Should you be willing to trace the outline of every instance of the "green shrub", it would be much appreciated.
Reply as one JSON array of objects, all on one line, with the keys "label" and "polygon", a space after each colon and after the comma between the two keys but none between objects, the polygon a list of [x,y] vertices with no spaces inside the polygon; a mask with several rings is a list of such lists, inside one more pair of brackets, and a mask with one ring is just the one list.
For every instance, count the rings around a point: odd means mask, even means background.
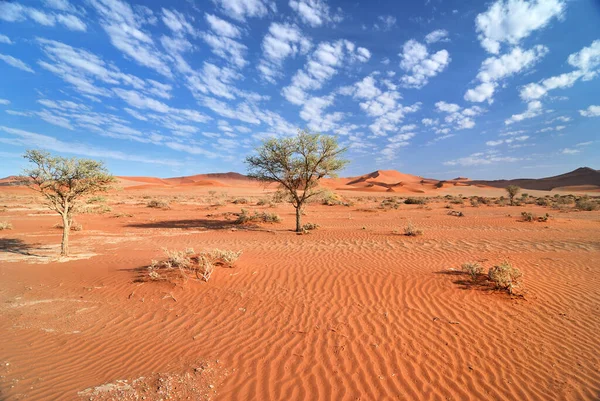
[{"label": "green shrub", "polygon": [[380,203],[380,207],[384,209],[388,209],[392,208],[394,209],[398,209],[402,199],[394,197],[389,197],[391,198],[386,198],[381,201]]},{"label": "green shrub", "polygon": [[88,199],[87,199],[86,203],[90,204],[97,203],[102,203],[107,201],[106,197],[102,196],[94,196]]},{"label": "green shrub", "polygon": [[427,203],[427,199],[425,198],[409,197],[403,202],[406,204],[411,204],[424,205]]},{"label": "green shrub", "polygon": [[582,211],[594,211],[598,209],[600,205],[596,202],[595,202],[588,197],[582,197],[577,200],[575,204],[575,208]]}]

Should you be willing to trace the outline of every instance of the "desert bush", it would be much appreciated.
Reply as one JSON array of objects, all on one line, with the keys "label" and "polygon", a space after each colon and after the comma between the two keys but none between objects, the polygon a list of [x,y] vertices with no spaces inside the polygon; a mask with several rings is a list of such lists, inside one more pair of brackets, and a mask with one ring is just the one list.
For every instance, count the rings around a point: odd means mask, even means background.
[{"label": "desert bush", "polygon": [[5,230],[11,230],[13,229],[13,225],[10,223],[5,221],[1,221],[3,222],[0,222],[0,231]]},{"label": "desert bush", "polygon": [[128,217],[133,217],[133,214],[127,213],[120,212],[113,214],[114,219],[115,218]]},{"label": "desert bush", "polygon": [[462,205],[463,203],[463,199],[460,197],[454,197],[456,198],[452,198],[450,201],[451,204],[458,204]]},{"label": "desert bush", "polygon": [[472,207],[479,207],[480,202],[479,201],[477,197],[474,197],[470,198],[470,203]]},{"label": "desert bush", "polygon": [[413,224],[409,222],[407,226],[404,229],[404,235],[409,236],[419,236],[423,234],[423,231],[420,229],[416,228]]},{"label": "desert bush", "polygon": [[302,230],[305,231],[310,231],[318,229],[320,227],[319,225],[315,223],[309,223],[311,222],[307,223],[302,226]]},{"label": "desert bush", "polygon": [[392,208],[394,209],[398,209],[402,199],[394,197],[389,197],[391,198],[386,198],[381,201],[380,203],[380,207],[384,209],[388,209]]},{"label": "desert bush", "polygon": [[274,206],[274,203],[270,200],[266,198],[261,198],[256,202],[257,206],[266,206],[264,205]]},{"label": "desert bush", "polygon": [[457,211],[453,210],[446,213],[449,215],[459,217],[464,217],[464,213],[461,211]]},{"label": "desert bush", "polygon": [[232,201],[233,204],[248,204],[248,200],[245,198],[237,198]]},{"label": "desert bush", "polygon": [[235,222],[237,224],[243,224],[251,222],[279,223],[281,219],[279,215],[273,213],[263,212],[254,212],[251,215],[247,209],[242,209]]},{"label": "desert bush", "polygon": [[509,197],[510,202],[511,206],[515,204],[515,197],[521,190],[521,188],[515,185],[510,185],[505,188],[505,189]]},{"label": "desert bush", "polygon": [[411,204],[424,205],[427,203],[427,199],[425,198],[408,197],[404,202],[406,204]]},{"label": "desert bush", "polygon": [[215,249],[209,252],[195,253],[193,249],[189,248],[184,251],[163,249],[166,258],[160,261],[152,260],[150,266],[148,266],[148,275],[151,280],[167,279],[171,272],[178,271],[181,277],[186,280],[193,274],[198,280],[208,281],[213,273],[215,265],[220,265],[232,268],[242,253],[241,251],[236,252],[234,251]]},{"label": "desert bush", "polygon": [[482,274],[483,274],[484,269],[481,265],[475,262],[468,262],[470,263],[466,263],[462,264],[461,268],[462,270],[470,275],[472,280],[475,281]]},{"label": "desert bush", "polygon": [[86,202],[87,204],[100,203],[106,202],[106,197],[102,196],[94,196],[86,200]]},{"label": "desert bush", "polygon": [[98,205],[88,206],[81,209],[81,213],[86,214],[103,214],[108,213],[112,211],[112,208],[107,205],[102,204]]},{"label": "desert bush", "polygon": [[582,197],[578,199],[577,199],[575,203],[575,208],[582,211],[594,211],[598,209],[600,205],[596,202],[595,202],[588,197]]},{"label": "desert bush", "polygon": [[514,289],[520,285],[520,281],[522,274],[520,270],[514,267],[509,262],[505,261],[500,264],[489,269],[488,274],[488,279],[498,289],[506,290],[510,294],[514,294]]},{"label": "desert bush", "polygon": [[331,206],[343,205],[344,206],[352,206],[354,202],[346,200],[338,194],[329,190],[325,190],[318,196],[317,201],[321,203],[322,205]]},{"label": "desert bush", "polygon": [[547,212],[545,215],[539,217],[532,213],[528,212],[522,212],[521,214],[523,221],[530,222],[538,221],[541,222],[546,222],[550,216]]},{"label": "desert bush", "polygon": [[440,181],[438,182],[433,186],[438,189],[443,187],[443,186],[445,182],[446,181]]},{"label": "desert bush", "polygon": [[170,207],[168,203],[164,201],[160,200],[151,200],[147,203],[147,207],[151,208],[170,209]]},{"label": "desert bush", "polygon": [[535,203],[540,206],[551,206],[552,204],[552,203],[551,199],[545,197],[543,198],[537,198],[536,202]]}]

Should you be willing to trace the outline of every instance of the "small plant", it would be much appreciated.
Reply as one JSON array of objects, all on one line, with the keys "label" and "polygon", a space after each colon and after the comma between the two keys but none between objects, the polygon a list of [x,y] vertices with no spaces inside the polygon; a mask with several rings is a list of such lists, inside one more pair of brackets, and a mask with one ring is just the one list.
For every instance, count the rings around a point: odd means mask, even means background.
[{"label": "small plant", "polygon": [[514,292],[514,289],[520,285],[520,281],[522,274],[520,270],[514,267],[509,262],[505,261],[500,264],[489,269],[488,276],[489,281],[492,282],[497,289],[506,290],[511,296]]},{"label": "small plant", "polygon": [[416,228],[413,224],[409,222],[407,226],[404,229],[404,235],[409,236],[419,236],[423,234],[423,231],[420,229]]},{"label": "small plant", "polygon": [[522,212],[521,214],[523,221],[528,222],[532,222],[536,220],[536,216],[532,213],[528,212]]},{"label": "small plant", "polygon": [[389,197],[391,198],[386,198],[381,201],[380,206],[381,208],[385,209],[389,209],[393,208],[394,209],[398,209],[400,205],[402,199],[394,197]]},{"label": "small plant", "polygon": [[[70,225],[70,231],[81,231],[83,230],[83,226],[79,223],[75,221],[72,221]],[[53,227],[58,229],[62,229],[64,228],[62,224],[60,223],[58,223],[53,226]]]},{"label": "small plant", "polygon": [[87,204],[100,203],[106,202],[106,197],[102,196],[94,196],[86,200],[86,202]]},{"label": "small plant", "polygon": [[409,197],[403,202],[406,204],[411,204],[424,205],[427,203],[427,199],[425,198],[421,198]]},{"label": "small plant", "polygon": [[472,197],[474,198],[470,198],[470,203],[472,207],[479,207],[480,203],[477,197]]},{"label": "small plant", "polygon": [[1,221],[3,222],[0,222],[0,231],[5,230],[11,230],[13,229],[13,225],[10,223],[5,221]]},{"label": "small plant", "polygon": [[439,189],[443,187],[445,182],[446,181],[440,181],[438,182],[433,186],[437,189]]},{"label": "small plant", "polygon": [[247,209],[242,209],[235,222],[235,224],[243,224],[251,222],[280,223],[281,219],[278,214],[263,212],[255,212],[252,214],[249,213]]},{"label": "small plant", "polygon": [[550,216],[547,212],[545,215],[541,216],[540,216],[536,219],[540,222],[547,222]]},{"label": "small plant", "polygon": [[166,259],[159,261],[153,259],[148,267],[148,277],[152,280],[167,279],[169,273],[175,272],[179,272],[181,278],[187,280],[192,273],[198,280],[208,281],[213,273],[215,265],[219,265],[228,267],[232,267],[242,253],[241,251],[237,252],[225,250],[216,249],[210,252],[195,253],[193,249],[190,248],[183,251],[163,249]]},{"label": "small plant", "polygon": [[234,263],[238,260],[242,253],[242,251],[235,252],[235,251],[215,249],[211,253],[211,257],[223,265],[229,267],[233,267]]},{"label": "small plant", "polygon": [[461,211],[452,210],[447,213],[449,215],[459,217],[464,217],[464,213]]},{"label": "small plant", "polygon": [[303,225],[302,228],[303,231],[310,231],[318,229],[320,227],[318,224],[314,223],[307,223]]},{"label": "small plant", "polygon": [[232,201],[233,204],[248,204],[248,200],[245,198],[237,198]]},{"label": "small plant", "polygon": [[170,207],[168,203],[164,201],[160,200],[151,200],[147,203],[147,207],[151,208],[170,209]]},{"label": "small plant", "polygon": [[484,268],[479,264],[475,262],[471,263],[466,263],[462,264],[461,268],[464,272],[468,273],[471,277],[472,281],[476,281],[478,277],[482,274],[483,274]]}]

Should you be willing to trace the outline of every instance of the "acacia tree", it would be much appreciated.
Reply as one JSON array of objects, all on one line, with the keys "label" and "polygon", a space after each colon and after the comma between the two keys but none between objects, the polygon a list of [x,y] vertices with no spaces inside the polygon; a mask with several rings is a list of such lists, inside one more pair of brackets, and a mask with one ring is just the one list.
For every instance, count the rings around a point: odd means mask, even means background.
[{"label": "acacia tree", "polygon": [[297,136],[267,140],[255,150],[255,155],[248,156],[246,160],[249,176],[268,183],[273,182],[278,182],[282,190],[290,195],[290,202],[296,210],[296,232],[301,232],[301,212],[306,201],[321,192],[318,188],[318,181],[325,176],[334,177],[349,162],[339,157],[348,149],[340,147],[335,137],[310,132],[306,130],[299,130]]},{"label": "acacia tree", "polygon": [[61,256],[68,256],[69,252],[68,240],[73,216],[77,212],[83,197],[96,193],[106,192],[116,180],[108,171],[102,162],[94,160],[53,156],[47,152],[35,150],[27,150],[24,157],[35,166],[31,169],[26,169],[23,173],[23,180],[26,185],[43,195],[47,201],[47,205],[51,210],[55,211],[62,217],[63,227],[63,233],[61,245]]},{"label": "acacia tree", "polygon": [[505,188],[506,192],[507,191],[509,198],[511,207],[513,204],[514,206],[514,200],[515,196],[519,193],[521,189],[519,186],[514,185],[510,185]]}]

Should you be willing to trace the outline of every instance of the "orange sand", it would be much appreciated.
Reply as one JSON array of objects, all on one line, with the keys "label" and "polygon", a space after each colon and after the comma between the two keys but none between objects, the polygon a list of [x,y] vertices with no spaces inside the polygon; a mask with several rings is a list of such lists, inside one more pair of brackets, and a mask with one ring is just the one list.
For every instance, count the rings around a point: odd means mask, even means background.
[{"label": "orange sand", "polygon": [[[220,187],[128,177],[126,189],[108,195],[112,213],[77,215],[85,230],[71,233],[72,261],[55,261],[61,232],[52,226],[60,220],[41,206],[33,194],[14,187],[0,187],[0,221],[10,221],[15,229],[0,231],[0,400],[132,400],[136,399],[259,400],[597,400],[600,395],[600,212],[562,212],[530,205],[515,207],[452,205],[466,217],[449,217],[442,201],[424,206],[402,204],[398,210],[377,209],[381,197],[395,194],[368,191],[368,181],[421,186],[420,179],[383,173],[376,177],[362,177],[355,185],[360,190],[340,192],[345,197],[356,198],[354,207],[309,205],[303,221],[318,223],[322,227],[308,235],[293,234],[294,212],[290,205],[255,206],[257,199],[266,195],[258,184],[233,185],[240,177],[216,179]],[[161,257],[161,248],[222,249],[244,251],[235,268],[217,268],[209,282],[136,282],[152,259]],[[525,272],[525,299],[471,285],[457,270],[463,262],[478,261],[487,267],[506,259]],[[241,207],[280,214],[283,223],[239,228],[222,213],[239,212]],[[502,196],[501,189],[449,186],[438,191],[425,188],[425,195],[476,192]],[[249,205],[210,206],[209,191],[228,192],[221,199],[249,196]],[[523,211],[553,215],[547,223],[523,223],[517,217]],[[399,235],[409,221],[425,231],[423,236],[412,238]],[[170,211],[146,208],[148,198],[170,200]]]}]

